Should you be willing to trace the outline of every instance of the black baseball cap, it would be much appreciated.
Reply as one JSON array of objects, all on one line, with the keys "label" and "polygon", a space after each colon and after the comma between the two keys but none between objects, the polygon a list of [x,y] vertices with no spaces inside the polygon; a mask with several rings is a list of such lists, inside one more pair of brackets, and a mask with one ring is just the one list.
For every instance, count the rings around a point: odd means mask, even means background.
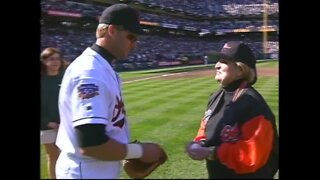
[{"label": "black baseball cap", "polygon": [[213,54],[216,54],[218,58],[241,62],[245,64],[251,68],[255,69],[256,61],[255,57],[252,51],[249,47],[249,46],[244,43],[240,41],[230,41],[225,44],[224,45],[220,52],[216,52]]},{"label": "black baseball cap", "polygon": [[220,59],[224,59],[239,62],[241,62],[245,64],[249,67],[253,69],[255,73],[255,80],[251,83],[253,84],[255,83],[257,79],[256,64],[256,59],[252,51],[249,46],[241,41],[230,41],[225,44],[224,45],[220,52],[214,52],[214,54]]},{"label": "black baseball cap", "polygon": [[119,3],[110,6],[105,9],[99,19],[99,23],[102,24],[110,24],[119,25],[123,26],[124,29],[137,34],[141,34],[142,32],[139,21],[139,12],[126,4]]}]

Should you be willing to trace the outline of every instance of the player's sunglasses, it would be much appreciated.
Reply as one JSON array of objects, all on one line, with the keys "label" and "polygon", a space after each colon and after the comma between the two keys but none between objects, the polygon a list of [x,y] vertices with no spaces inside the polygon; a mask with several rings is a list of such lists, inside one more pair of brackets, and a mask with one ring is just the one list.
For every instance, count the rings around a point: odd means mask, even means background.
[{"label": "player's sunglasses", "polygon": [[127,39],[133,42],[136,42],[138,39],[138,35],[135,34],[127,30],[122,26],[118,25],[117,28],[120,30],[129,32],[128,33],[128,35],[126,37]]}]

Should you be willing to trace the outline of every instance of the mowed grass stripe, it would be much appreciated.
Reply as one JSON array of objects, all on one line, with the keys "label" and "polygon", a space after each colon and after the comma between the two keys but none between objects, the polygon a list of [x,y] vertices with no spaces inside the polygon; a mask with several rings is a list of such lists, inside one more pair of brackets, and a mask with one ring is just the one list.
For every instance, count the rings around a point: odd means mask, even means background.
[{"label": "mowed grass stripe", "polygon": [[268,103],[278,103],[279,98],[278,79],[273,77],[264,77],[263,80],[263,82],[256,85],[255,86],[255,87],[260,93]]},{"label": "mowed grass stripe", "polygon": [[[160,101],[164,99],[164,98],[167,99],[163,96],[174,96],[175,91],[165,88],[157,88],[159,89],[150,90],[147,92],[141,92],[136,94],[135,96],[129,95],[131,93],[124,93],[124,97],[126,102],[134,102],[134,104],[128,103],[126,104],[128,104],[127,108],[132,108],[129,106],[134,105],[134,107],[136,107],[141,109],[142,107],[152,101]],[[183,93],[181,94],[189,95],[194,93],[194,91],[207,91],[203,89],[193,89],[189,88],[191,89],[182,89],[177,92],[178,93]]]},{"label": "mowed grass stripe", "polygon": [[170,88],[173,86],[184,86],[190,84],[188,83],[193,83],[199,81],[207,81],[207,78],[203,77],[204,78],[191,78],[182,80],[180,79],[173,79],[167,80],[161,79],[163,80],[158,80],[152,79],[154,80],[149,80],[137,82],[134,83],[134,87],[130,84],[123,84],[123,92],[131,91],[132,92],[147,92],[151,90],[157,90],[160,88]]},{"label": "mowed grass stripe", "polygon": [[195,93],[189,96],[184,94],[182,88],[182,90],[171,91],[171,92],[161,94],[155,97],[153,97],[146,99],[144,99],[150,103],[141,104],[138,106],[135,105],[135,101],[130,103],[132,107],[136,107],[141,110],[140,111],[134,108],[129,108],[128,113],[134,116],[136,115],[141,116],[147,117],[150,116],[157,116],[168,113],[170,109],[174,109],[177,114],[180,111],[179,106],[183,106],[187,104],[187,103],[191,103],[191,104],[199,98],[204,97],[208,97],[209,93],[210,92],[202,93]]},{"label": "mowed grass stripe", "polygon": [[[163,101],[170,101],[176,97],[181,96],[193,96],[193,94],[198,93],[206,93],[211,90],[208,88],[198,88],[206,86],[207,82],[205,81],[193,80],[195,81],[188,81],[190,82],[182,81],[180,83],[176,82],[172,83],[168,82],[168,84],[161,86],[156,86],[158,87],[153,89],[147,88],[148,90],[135,91],[135,93],[130,93],[131,89],[128,88],[127,91],[124,91],[124,97],[126,102],[128,102],[126,106],[128,110],[132,108],[130,107],[135,107],[139,109],[144,109],[150,105],[149,103],[156,102],[160,103]],[[128,103],[131,102],[133,103]],[[153,104],[156,105],[158,104]]]},{"label": "mowed grass stripe", "polygon": [[278,101],[279,97],[278,98],[279,91],[277,87],[278,82],[279,81],[275,78],[269,77],[271,78],[266,78],[266,80],[259,84],[255,86],[255,87],[265,99],[267,101]]},{"label": "mowed grass stripe", "polygon": [[150,111],[150,108],[157,108],[162,107],[166,104],[163,103],[170,104],[170,103],[175,104],[180,104],[179,99],[188,98],[192,98],[195,100],[197,100],[192,97],[195,96],[199,93],[208,96],[210,92],[211,91],[203,89],[201,90],[196,90],[199,92],[191,94],[184,93],[184,89],[182,89],[178,91],[173,91],[160,94],[153,96],[139,98],[141,100],[130,103],[132,101],[125,101],[127,102],[126,109],[134,115],[136,114],[132,112],[132,110],[138,113],[139,115],[139,111],[145,112],[146,111]]},{"label": "mowed grass stripe", "polygon": [[260,79],[262,80],[257,80],[261,82],[257,82],[255,85],[254,83],[254,87],[259,87],[261,85],[265,86],[263,87],[267,89],[267,88],[278,89],[279,85],[279,80],[277,78],[271,77],[264,77],[262,78]]},{"label": "mowed grass stripe", "polygon": [[[132,134],[134,139],[141,139],[147,141],[159,142],[167,151],[169,158],[168,162],[149,177],[150,179],[155,178],[159,179],[164,178],[166,179],[171,178],[179,179],[186,178],[198,178],[202,179],[207,177],[205,171],[203,171],[205,167],[204,162],[191,160],[184,152],[184,149],[187,142],[192,140],[198,129],[206,104],[208,100],[208,96],[203,95],[197,99],[193,100],[193,103],[185,103],[174,109],[169,110],[160,116],[154,116],[153,119],[147,117],[143,117],[144,122],[138,123],[133,123],[132,128]],[[185,176],[187,171],[193,171],[192,175]],[[140,124],[148,124],[157,128],[147,127]],[[166,121],[160,125],[157,122],[159,121]],[[177,172],[178,167],[180,170]]]},{"label": "mowed grass stripe", "polygon": [[[151,111],[145,111],[135,118],[139,118],[139,120],[135,119],[131,121],[135,130],[133,131],[141,132],[141,135],[146,136],[144,137],[156,136],[160,133],[164,136],[168,135],[169,136],[173,136],[181,130],[189,126],[193,126],[199,123],[207,102],[208,96],[199,94],[197,97],[187,98],[183,101],[179,101],[179,103],[174,103],[170,104],[165,102],[166,105],[156,109],[152,109],[153,113],[148,113]],[[194,121],[194,120],[198,121],[190,125],[188,121]],[[167,139],[170,137],[166,137],[163,139]],[[194,103],[188,103],[192,101]],[[157,115],[161,113],[161,116]],[[196,98],[199,99],[197,102]],[[148,129],[146,133],[146,128]],[[164,130],[166,130],[164,135]]]},{"label": "mowed grass stripe", "polygon": [[[148,86],[152,88],[153,87],[163,84],[167,84],[168,80],[169,81],[181,82],[181,79],[184,79],[186,81],[191,81],[195,78],[179,78],[175,79],[167,78],[169,79],[161,78],[157,78],[153,79],[148,79],[140,81],[138,81],[130,83],[122,83],[128,88],[138,88],[137,90],[143,86]],[[205,79],[208,77],[197,77],[201,79]],[[153,83],[150,83],[151,82]]]},{"label": "mowed grass stripe", "polygon": [[[262,77],[259,77],[257,81],[253,86],[258,89],[261,86],[265,86],[267,88],[269,87],[274,88],[276,85],[278,88],[278,79],[274,77],[266,76]],[[270,86],[267,86],[268,85]]]},{"label": "mowed grass stripe", "polygon": [[[196,100],[191,104],[180,105],[181,107],[189,110],[185,113],[173,113],[175,116],[171,116],[169,111],[167,121],[171,122],[164,124],[146,135],[139,129],[133,126],[133,133],[138,134],[138,137],[146,139],[154,139],[155,142],[159,142],[167,151],[170,158],[166,165],[162,167],[148,178],[171,178],[178,179],[191,178],[200,179],[207,178],[206,172],[204,170],[205,166],[204,161],[193,161],[184,153],[184,149],[187,142],[191,141],[195,135],[198,129],[200,122],[202,116],[207,102],[209,97],[204,96],[203,98]],[[180,171],[176,172],[178,168]],[[187,171],[193,171],[191,173]],[[176,174],[173,177],[172,174]]]},{"label": "mowed grass stripe", "polygon": [[259,81],[261,81],[255,85],[255,87],[260,93],[263,96],[267,103],[270,107],[275,116],[278,130],[279,130],[279,125],[278,127],[279,121],[279,91],[278,84],[279,82],[277,77],[261,77]]}]

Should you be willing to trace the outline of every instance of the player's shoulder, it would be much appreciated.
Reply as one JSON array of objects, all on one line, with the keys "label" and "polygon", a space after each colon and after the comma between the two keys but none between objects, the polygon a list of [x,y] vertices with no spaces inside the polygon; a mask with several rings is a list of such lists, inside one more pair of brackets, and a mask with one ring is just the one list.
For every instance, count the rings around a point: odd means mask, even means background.
[{"label": "player's shoulder", "polygon": [[83,53],[74,60],[72,64],[73,64],[73,68],[82,69],[91,69],[96,70],[94,69],[99,69],[100,66],[99,66],[97,54],[93,54],[95,53],[89,50],[87,48]]},{"label": "player's shoulder", "polygon": [[68,70],[74,72],[81,72],[85,71],[96,72],[103,71],[104,67],[103,68],[103,64],[100,63],[99,57],[95,54],[87,50],[86,50],[80,55],[69,65]]},{"label": "player's shoulder", "polygon": [[104,59],[96,52],[90,48],[88,48],[80,55],[68,66],[67,70],[66,75],[69,79],[73,81],[83,79],[92,79],[104,81],[109,81],[111,77],[112,78],[116,78],[112,76],[114,76],[114,72],[113,68],[109,65],[107,61]]}]

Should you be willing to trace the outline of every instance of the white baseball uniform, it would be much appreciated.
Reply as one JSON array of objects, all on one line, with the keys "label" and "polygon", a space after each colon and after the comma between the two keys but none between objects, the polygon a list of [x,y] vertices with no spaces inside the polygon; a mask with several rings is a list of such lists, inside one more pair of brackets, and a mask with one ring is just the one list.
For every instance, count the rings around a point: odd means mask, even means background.
[{"label": "white baseball uniform", "polygon": [[100,54],[88,47],[81,55],[70,64],[66,71],[62,81],[59,97],[59,108],[61,120],[56,142],[57,146],[61,149],[61,153],[56,164],[56,177],[66,179],[115,179],[120,177],[121,161],[102,161],[85,156],[80,155],[74,127],[86,124],[106,124],[106,134],[116,140],[122,143],[128,143],[129,139],[129,129],[125,113],[121,90],[121,81],[117,74],[106,60]]}]

